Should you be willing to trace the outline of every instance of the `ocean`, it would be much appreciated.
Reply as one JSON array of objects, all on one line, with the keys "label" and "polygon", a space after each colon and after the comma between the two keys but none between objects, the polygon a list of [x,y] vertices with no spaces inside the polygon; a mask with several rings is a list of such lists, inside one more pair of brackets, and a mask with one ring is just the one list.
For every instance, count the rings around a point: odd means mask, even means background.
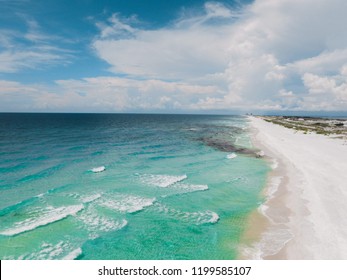
[{"label": "ocean", "polygon": [[237,259],[249,216],[263,201],[262,191],[270,168],[264,160],[256,157],[250,138],[247,118],[242,116],[118,114],[31,114],[1,113],[0,118],[0,259],[61,259],[122,260],[133,259],[140,260],[161,259],[166,260]]}]

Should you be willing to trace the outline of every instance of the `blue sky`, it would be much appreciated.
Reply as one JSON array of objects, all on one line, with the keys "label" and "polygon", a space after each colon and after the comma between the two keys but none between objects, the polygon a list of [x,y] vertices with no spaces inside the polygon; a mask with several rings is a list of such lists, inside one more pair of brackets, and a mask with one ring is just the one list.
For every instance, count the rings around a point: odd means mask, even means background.
[{"label": "blue sky", "polygon": [[258,112],[347,111],[347,38],[345,34],[347,2],[343,0],[254,0],[237,0],[219,1],[183,0],[164,1],[154,0],[65,0],[59,1],[45,0],[0,0],[0,111],[7,112],[164,112],[209,113]]}]

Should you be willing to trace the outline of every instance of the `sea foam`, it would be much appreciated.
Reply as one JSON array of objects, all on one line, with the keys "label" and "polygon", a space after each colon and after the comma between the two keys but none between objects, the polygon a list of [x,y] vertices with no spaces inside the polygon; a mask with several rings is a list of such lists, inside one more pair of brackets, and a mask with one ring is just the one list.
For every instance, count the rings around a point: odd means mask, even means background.
[{"label": "sea foam", "polygon": [[91,169],[92,172],[97,173],[102,172],[106,170],[106,167],[104,166],[99,166],[101,167],[96,167]]},{"label": "sea foam", "polygon": [[37,228],[63,219],[71,215],[74,215],[85,207],[82,205],[74,205],[70,206],[57,208],[48,208],[44,209],[38,216],[26,219],[26,220],[15,223],[12,228],[6,229],[0,232],[0,235],[13,236],[25,232],[30,231]]},{"label": "sea foam", "polygon": [[227,157],[226,155],[227,159],[233,159],[237,157],[238,156],[234,153],[230,153],[232,154],[228,154]]},{"label": "sea foam", "polygon": [[166,197],[169,195],[173,195],[189,193],[200,191],[204,191],[208,190],[208,186],[206,185],[199,185],[182,183],[178,183],[171,186],[168,192],[168,194],[162,195],[162,197]]},{"label": "sea foam", "polygon": [[273,169],[277,169],[279,165],[277,159],[273,158],[271,164],[271,168]]},{"label": "sea foam", "polygon": [[80,248],[78,248],[69,253],[64,257],[63,256],[63,260],[73,260],[75,259],[82,254],[82,249]]},{"label": "sea foam", "polygon": [[276,229],[272,228],[263,233],[260,241],[256,243],[251,246],[242,248],[243,255],[249,259],[263,259],[267,256],[271,256],[276,254],[293,238],[293,234],[288,229],[282,228],[278,228]]},{"label": "sea foam", "polygon": [[155,198],[147,198],[130,195],[119,194],[117,195],[113,195],[108,198],[100,202],[100,205],[108,208],[114,210],[125,213],[132,213],[137,212],[145,208],[146,207],[151,206],[155,200]]},{"label": "sea foam", "polygon": [[29,253],[20,255],[17,259],[24,260],[53,260],[58,259],[71,260],[77,258],[82,252],[81,248],[74,249],[74,245],[67,241],[59,241],[58,243],[54,244],[45,242],[41,243],[40,247],[34,252]]},{"label": "sea foam", "polygon": [[179,183],[175,185],[175,188],[183,190],[187,192],[191,192],[200,191],[208,190],[208,185],[201,185],[189,184]]},{"label": "sea foam", "polygon": [[94,194],[83,196],[81,197],[81,201],[84,203],[89,203],[94,201],[100,198],[101,196],[101,194],[97,193],[95,194]]},{"label": "sea foam", "polygon": [[218,222],[219,218],[218,214],[214,212],[209,210],[193,212],[187,212],[167,207],[167,206],[160,204],[158,204],[159,211],[169,215],[170,216],[187,223],[196,225],[209,224],[207,223],[213,224]]},{"label": "sea foam", "polygon": [[267,216],[267,211],[269,208],[269,206],[267,205],[270,200],[274,198],[275,195],[278,190],[283,178],[282,176],[274,176],[276,177],[272,177],[268,185],[265,190],[265,200],[258,208],[258,212],[265,216],[271,221],[273,220],[271,218],[268,214]]},{"label": "sea foam", "polygon": [[79,213],[76,218],[81,221],[86,229],[90,233],[90,237],[94,239],[102,232],[107,232],[121,229],[122,228],[127,225],[127,221],[124,219],[118,219],[107,217],[98,212],[94,207],[95,206],[90,206],[84,210]]},{"label": "sea foam", "polygon": [[186,179],[187,179],[187,175],[181,175],[177,176],[169,175],[160,175],[147,174],[143,175],[140,175],[141,181],[143,183],[147,185],[150,185],[165,188],[169,187],[173,185]]}]

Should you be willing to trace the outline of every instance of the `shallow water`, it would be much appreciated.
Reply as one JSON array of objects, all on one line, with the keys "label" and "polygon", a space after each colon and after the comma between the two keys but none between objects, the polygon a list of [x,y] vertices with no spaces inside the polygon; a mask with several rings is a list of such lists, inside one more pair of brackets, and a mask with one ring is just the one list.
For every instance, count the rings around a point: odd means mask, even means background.
[{"label": "shallow water", "polygon": [[245,118],[237,116],[96,114],[95,114],[0,114],[0,259],[60,259],[67,258],[90,259],[235,259],[247,218],[250,212],[258,207],[261,202],[261,193],[269,167],[263,160],[253,156]]}]

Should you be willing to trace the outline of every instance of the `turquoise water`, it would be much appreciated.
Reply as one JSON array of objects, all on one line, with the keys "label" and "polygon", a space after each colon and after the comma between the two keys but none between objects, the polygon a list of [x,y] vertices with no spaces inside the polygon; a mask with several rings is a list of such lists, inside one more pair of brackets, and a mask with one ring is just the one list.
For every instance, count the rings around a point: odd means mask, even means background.
[{"label": "turquoise water", "polygon": [[204,259],[235,259],[248,215],[261,204],[261,191],[264,185],[268,168],[264,161],[255,157],[249,140],[247,118],[236,116],[157,115],[97,114],[0,114],[0,259]]}]

